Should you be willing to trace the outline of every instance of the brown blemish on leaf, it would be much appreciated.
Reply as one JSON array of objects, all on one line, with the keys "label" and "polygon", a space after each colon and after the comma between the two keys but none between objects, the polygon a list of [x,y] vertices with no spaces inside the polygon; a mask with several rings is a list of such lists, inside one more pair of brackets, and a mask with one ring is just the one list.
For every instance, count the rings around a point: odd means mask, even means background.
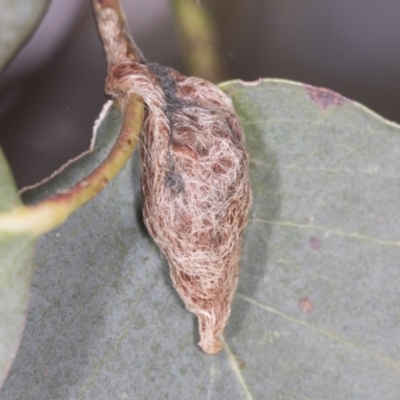
[{"label": "brown blemish on leaf", "polygon": [[325,110],[328,106],[337,105],[335,106],[341,105],[349,100],[340,94],[329,89],[308,85],[304,85],[308,94],[313,101],[318,104],[318,106]]},{"label": "brown blemish on leaf", "polygon": [[319,250],[321,246],[321,242],[319,238],[315,237],[311,237],[309,240],[310,246],[313,250]]},{"label": "brown blemish on leaf", "polygon": [[314,304],[308,297],[304,297],[299,300],[299,309],[305,313],[310,313],[314,311]]}]

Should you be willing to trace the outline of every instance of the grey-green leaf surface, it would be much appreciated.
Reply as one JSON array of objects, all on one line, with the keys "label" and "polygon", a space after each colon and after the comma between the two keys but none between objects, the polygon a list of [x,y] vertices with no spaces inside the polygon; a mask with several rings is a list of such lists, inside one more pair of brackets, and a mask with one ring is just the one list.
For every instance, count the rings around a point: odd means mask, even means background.
[{"label": "grey-green leaf surface", "polygon": [[50,0],[0,0],[0,72],[5,67],[17,51],[29,37],[34,30],[47,6]]},{"label": "grey-green leaf surface", "polygon": [[[22,336],[22,332],[26,317],[30,284],[33,267],[33,253],[35,242],[29,235],[16,235],[0,233],[0,385],[4,380],[14,358]],[[6,212],[21,204],[12,175],[2,151],[0,150],[0,213]]]},{"label": "grey-green leaf surface", "polygon": [[[283,399],[400,399],[400,314],[398,310],[400,291],[399,265],[400,251],[400,129],[364,108],[329,91],[289,82],[266,80],[252,86],[233,81],[222,86],[231,95],[244,125],[251,156],[251,173],[254,201],[245,238],[239,287],[232,308],[231,318],[224,336],[227,349],[214,356],[204,354],[197,346],[197,324],[173,290],[166,261],[146,232],[142,220],[137,154],[101,194],[71,217],[64,226],[43,237],[39,243],[27,324],[19,353],[0,395],[0,399]],[[113,107],[100,128],[97,150],[70,167],[32,197],[69,185],[99,162],[102,151],[116,138],[120,117]]]}]

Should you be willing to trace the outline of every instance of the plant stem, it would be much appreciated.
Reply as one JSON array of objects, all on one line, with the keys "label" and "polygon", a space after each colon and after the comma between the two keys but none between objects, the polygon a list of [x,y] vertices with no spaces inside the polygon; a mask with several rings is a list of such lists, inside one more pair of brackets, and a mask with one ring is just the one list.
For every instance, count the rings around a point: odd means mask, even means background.
[{"label": "plant stem", "polygon": [[210,81],[217,83],[226,80],[227,75],[224,63],[218,52],[215,51],[214,45],[216,33],[210,17],[205,8],[194,0],[170,0],[175,13],[181,40],[189,73]]},{"label": "plant stem", "polygon": [[106,55],[108,69],[114,65],[124,61],[135,61],[140,62],[143,57],[140,51],[132,39],[126,18],[118,0],[92,0],[92,4],[98,30],[103,42],[103,45]]},{"label": "plant stem", "polygon": [[[60,225],[74,212],[98,194],[121,169],[131,156],[138,140],[144,116],[144,102],[140,96],[129,93],[121,93],[118,98],[122,104],[123,122],[119,135],[113,148],[105,160],[89,175],[80,181],[71,188],[56,195],[31,206],[19,206],[7,212],[0,214],[0,233],[25,233],[38,236]],[[125,61],[140,61],[141,57],[140,52],[129,35],[129,30],[118,0],[93,0],[93,6],[99,31],[103,41],[109,72],[112,66]],[[116,80],[115,85],[119,84]]]}]

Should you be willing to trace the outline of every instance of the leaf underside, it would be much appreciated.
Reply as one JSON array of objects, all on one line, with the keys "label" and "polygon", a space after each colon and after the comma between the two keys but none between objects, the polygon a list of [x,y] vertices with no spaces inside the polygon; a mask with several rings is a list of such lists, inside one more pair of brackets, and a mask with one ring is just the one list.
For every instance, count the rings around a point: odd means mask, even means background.
[{"label": "leaf underside", "polygon": [[[0,395],[0,399],[121,399],[125,398],[266,399],[400,399],[400,315],[397,307],[400,291],[398,260],[400,256],[400,129],[361,106],[329,91],[291,82],[265,80],[256,85],[227,82],[222,88],[232,96],[244,126],[251,157],[251,174],[254,202],[245,236],[239,287],[225,334],[226,350],[215,356],[204,354],[197,346],[197,324],[193,315],[186,311],[172,287],[166,261],[145,230],[141,215],[141,199],[137,154],[101,194],[71,217],[65,225],[40,239],[35,264],[27,324],[19,353]],[[119,131],[120,115],[112,107],[99,130],[95,151],[67,168],[61,175],[29,195],[32,201],[74,183],[103,159]]]}]

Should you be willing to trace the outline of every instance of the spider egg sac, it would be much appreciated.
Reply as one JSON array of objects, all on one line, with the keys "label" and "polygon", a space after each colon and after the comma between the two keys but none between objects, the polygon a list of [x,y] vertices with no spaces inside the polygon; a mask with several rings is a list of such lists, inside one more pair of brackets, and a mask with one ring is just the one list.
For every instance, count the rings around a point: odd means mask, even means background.
[{"label": "spider egg sac", "polygon": [[127,62],[117,65],[111,75],[113,79],[118,79],[125,92],[132,92],[142,96],[147,106],[147,111],[140,138],[141,182],[144,201],[143,215],[148,231],[168,259],[172,281],[187,309],[197,315],[199,322],[200,346],[206,353],[215,354],[223,348],[222,343],[218,339],[227,323],[234,294],[237,286],[243,234],[252,197],[249,176],[249,158],[243,130],[230,98],[212,83],[196,77],[187,77],[170,68],[155,64],[144,64]]}]

